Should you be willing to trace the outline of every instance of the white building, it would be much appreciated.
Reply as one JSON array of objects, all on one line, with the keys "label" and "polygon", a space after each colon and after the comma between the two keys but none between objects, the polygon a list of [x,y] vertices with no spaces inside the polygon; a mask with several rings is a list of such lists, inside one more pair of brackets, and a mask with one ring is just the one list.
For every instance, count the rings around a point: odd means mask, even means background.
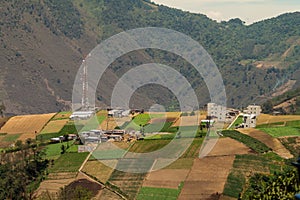
[{"label": "white building", "polygon": [[207,114],[210,118],[214,118],[218,120],[219,121],[224,122],[226,118],[226,107],[221,105],[218,105],[214,103],[208,103],[207,105],[207,109],[208,113]]},{"label": "white building", "polygon": [[245,111],[244,109],[244,113],[251,115],[252,114],[258,116],[261,114],[261,110],[262,112],[261,106],[257,105],[249,105]]},{"label": "white building", "polygon": [[255,128],[256,126],[256,120],[257,116],[254,114],[244,114],[243,117],[243,124],[242,124],[244,128]]},{"label": "white building", "polygon": [[72,113],[72,114],[69,118],[72,120],[85,120],[90,118],[95,114],[94,111],[76,111]]}]

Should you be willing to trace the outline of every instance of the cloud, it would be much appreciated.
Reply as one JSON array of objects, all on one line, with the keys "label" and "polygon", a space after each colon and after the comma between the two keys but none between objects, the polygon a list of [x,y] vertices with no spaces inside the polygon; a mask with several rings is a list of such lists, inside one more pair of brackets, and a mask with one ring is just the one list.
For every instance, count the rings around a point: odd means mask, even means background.
[{"label": "cloud", "polygon": [[221,21],[222,19],[222,13],[217,11],[208,11],[207,14],[207,16],[218,21]]}]

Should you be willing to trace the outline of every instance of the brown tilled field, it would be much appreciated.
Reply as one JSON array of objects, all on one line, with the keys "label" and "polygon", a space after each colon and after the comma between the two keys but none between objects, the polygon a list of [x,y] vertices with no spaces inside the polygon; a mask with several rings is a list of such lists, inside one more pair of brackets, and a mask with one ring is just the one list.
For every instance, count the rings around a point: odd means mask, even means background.
[{"label": "brown tilled field", "polygon": [[224,186],[227,180],[228,175],[232,166],[236,154],[247,154],[252,151],[247,147],[241,143],[229,138],[220,138],[217,142],[212,151],[205,157],[201,159],[197,158],[195,159],[192,167],[185,182],[182,190],[180,194],[179,199],[210,199],[214,195],[220,194],[223,192]]},{"label": "brown tilled field", "polygon": [[155,171],[148,174],[145,179],[143,183],[143,187],[147,187],[164,188],[170,188],[177,189],[181,182],[185,181],[186,178],[190,170],[188,169],[160,169],[162,170]]},{"label": "brown tilled field", "polygon": [[61,173],[49,174],[48,179],[49,180],[45,180],[42,182],[41,183],[39,187],[36,191],[36,195],[38,196],[42,194],[43,192],[56,193],[62,188],[67,185],[74,181],[75,181],[77,173],[73,173],[73,172],[71,173]]},{"label": "brown tilled field", "polygon": [[293,156],[281,143],[277,138],[274,138],[268,134],[264,132],[253,128],[248,128],[250,129],[239,129],[238,131],[242,133],[250,136],[262,142],[272,149],[274,152],[283,158],[287,159],[292,158],[293,158]]},{"label": "brown tilled field", "polygon": [[53,120],[48,123],[47,124],[42,130],[40,133],[40,134],[51,133],[55,133],[60,131],[65,125],[69,120],[68,119],[64,119],[62,120]]},{"label": "brown tilled field", "polygon": [[51,114],[47,114],[29,115],[17,116],[10,118],[6,124],[1,128],[0,133],[15,134],[28,134],[27,136],[31,137],[34,136],[41,131],[41,130],[47,123],[55,114],[56,113],[49,113]]},{"label": "brown tilled field", "polygon": [[300,120],[300,115],[277,115],[279,116],[274,115],[262,114],[258,116],[257,121],[257,125],[272,123],[280,122],[293,121]]}]

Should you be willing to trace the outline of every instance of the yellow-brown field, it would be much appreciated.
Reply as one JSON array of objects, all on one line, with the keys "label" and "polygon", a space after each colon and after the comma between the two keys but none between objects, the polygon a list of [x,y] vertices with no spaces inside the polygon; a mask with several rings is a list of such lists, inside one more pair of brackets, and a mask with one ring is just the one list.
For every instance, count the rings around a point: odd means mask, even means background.
[{"label": "yellow-brown field", "polygon": [[92,160],[94,161],[90,161],[86,162],[82,170],[84,172],[95,177],[103,183],[106,183],[110,176],[113,171],[113,169],[105,165],[99,161],[97,160]]},{"label": "yellow-brown field", "polygon": [[65,119],[61,120],[53,120],[48,123],[47,124],[42,130],[40,133],[40,134],[51,133],[56,133],[60,131],[69,120],[68,119]]},{"label": "yellow-brown field", "polygon": [[300,120],[300,115],[277,115],[279,116],[266,114],[262,114],[258,116],[257,121],[257,125],[264,124],[272,123],[281,122],[291,121]]},{"label": "yellow-brown field", "polygon": [[121,118],[107,118],[101,123],[99,128],[105,130],[112,130],[116,128],[118,126],[122,126],[125,122],[129,122],[131,121],[131,117],[123,117]]},{"label": "yellow-brown field", "polygon": [[65,119],[69,119],[70,115],[71,117],[72,112],[70,111],[66,111],[64,112],[60,112],[56,114],[53,118],[53,120]]},{"label": "yellow-brown field", "polygon": [[48,114],[44,114],[30,115],[17,116],[10,118],[8,122],[1,128],[0,133],[15,134],[27,134],[34,135],[40,132],[41,130],[46,124],[55,114],[56,113],[52,113]]},{"label": "yellow-brown field", "polygon": [[178,118],[172,126],[174,127],[181,126],[198,126],[201,120],[205,119],[206,117],[206,115],[204,114],[198,114],[198,116],[196,112],[196,115],[192,116],[182,116]]}]

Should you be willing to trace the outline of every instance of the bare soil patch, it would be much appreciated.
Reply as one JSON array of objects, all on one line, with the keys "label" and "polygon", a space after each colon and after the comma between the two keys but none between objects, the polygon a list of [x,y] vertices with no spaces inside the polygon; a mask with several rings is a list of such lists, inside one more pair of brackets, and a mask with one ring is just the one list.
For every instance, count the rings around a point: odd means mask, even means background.
[{"label": "bare soil patch", "polygon": [[208,155],[209,156],[225,156],[243,154],[248,154],[252,152],[252,150],[243,144],[233,139],[229,138],[220,138],[212,150]]},{"label": "bare soil patch", "polygon": [[254,138],[262,142],[268,146],[270,148],[277,154],[283,158],[287,159],[289,158],[293,158],[293,156],[282,144],[277,138],[274,138],[268,134],[262,131],[252,128],[248,128],[250,129],[239,129],[238,131],[249,136]]},{"label": "bare soil patch", "polygon": [[179,199],[218,199],[220,195],[223,191],[229,173],[232,167],[233,162],[236,154],[247,154],[251,153],[251,150],[243,144],[237,141],[230,138],[220,138],[210,153],[205,157],[201,159],[197,158],[194,161],[193,165],[187,178],[185,182],[182,190],[180,194]]},{"label": "bare soil patch", "polygon": [[187,169],[163,169],[161,170],[155,171],[150,173],[147,175],[143,184],[143,187],[147,187],[164,188],[168,188],[177,189],[180,183],[184,181],[185,181],[186,178],[189,172],[189,170]]},{"label": "bare soil patch", "polygon": [[193,166],[185,182],[182,190],[179,196],[179,199],[200,199],[202,200],[207,199],[211,199],[214,195],[223,193],[224,186],[233,163],[235,156],[214,156],[204,157],[203,159],[195,158]]}]

